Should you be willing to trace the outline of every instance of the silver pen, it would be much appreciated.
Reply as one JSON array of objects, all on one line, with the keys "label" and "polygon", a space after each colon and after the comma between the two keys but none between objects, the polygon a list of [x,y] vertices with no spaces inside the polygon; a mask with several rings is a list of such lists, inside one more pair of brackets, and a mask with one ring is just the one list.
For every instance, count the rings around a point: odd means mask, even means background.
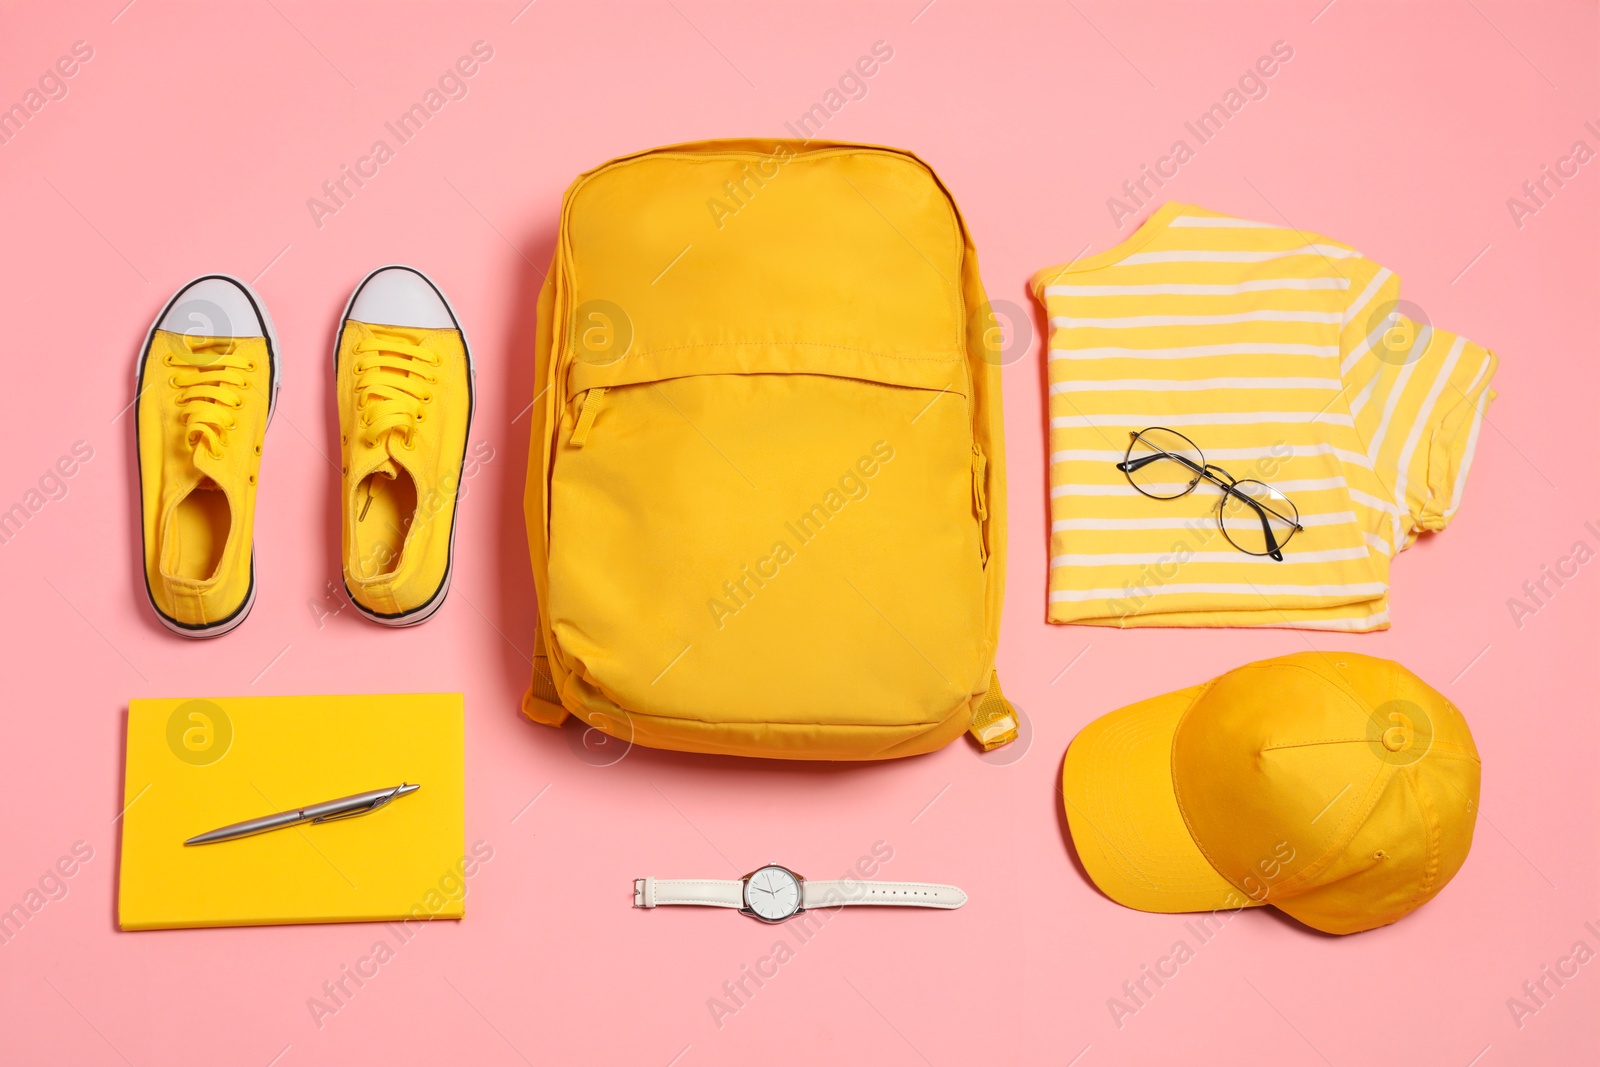
[{"label": "silver pen", "polygon": [[198,845],[230,840],[306,823],[321,823],[368,814],[379,809],[394,798],[407,795],[420,789],[420,785],[403,783],[395,787],[367,792],[224,826],[198,835],[185,841],[185,845]]}]

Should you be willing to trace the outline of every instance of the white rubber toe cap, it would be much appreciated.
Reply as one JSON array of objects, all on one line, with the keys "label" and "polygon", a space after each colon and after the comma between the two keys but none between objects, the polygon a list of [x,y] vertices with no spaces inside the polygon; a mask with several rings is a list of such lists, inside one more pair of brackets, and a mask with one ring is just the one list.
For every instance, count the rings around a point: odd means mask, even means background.
[{"label": "white rubber toe cap", "polygon": [[159,323],[159,329],[172,333],[199,336],[244,338],[265,336],[264,326],[248,293],[242,284],[231,278],[214,276],[199,279],[182,289]]},{"label": "white rubber toe cap", "polygon": [[350,319],[370,324],[433,329],[452,329],[457,327],[448,307],[436,288],[424,275],[412,268],[402,266],[384,267],[370,275],[357,291],[348,313]]}]

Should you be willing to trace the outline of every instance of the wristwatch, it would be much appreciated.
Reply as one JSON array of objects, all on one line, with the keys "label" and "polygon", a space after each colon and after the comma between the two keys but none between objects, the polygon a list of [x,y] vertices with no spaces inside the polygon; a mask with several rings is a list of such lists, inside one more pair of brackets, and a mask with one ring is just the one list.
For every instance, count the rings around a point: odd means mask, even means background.
[{"label": "wristwatch", "polygon": [[793,871],[778,864],[768,864],[737,880],[639,878],[634,880],[634,907],[649,908],[665,905],[693,905],[732,908],[767,923],[779,923],[811,909],[848,905],[875,905],[959,909],[968,899],[958,887],[938,884],[855,880],[809,881]]}]

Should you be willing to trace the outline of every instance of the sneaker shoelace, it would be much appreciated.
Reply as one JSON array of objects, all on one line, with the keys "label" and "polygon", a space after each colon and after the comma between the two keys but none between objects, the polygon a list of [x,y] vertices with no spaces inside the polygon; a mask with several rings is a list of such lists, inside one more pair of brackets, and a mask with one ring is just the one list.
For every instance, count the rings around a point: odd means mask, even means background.
[{"label": "sneaker shoelace", "polygon": [[173,372],[169,377],[169,386],[178,391],[175,402],[182,413],[186,442],[197,451],[203,447],[213,460],[220,460],[231,430],[237,427],[235,412],[244,406],[243,392],[251,386],[247,374],[256,371],[255,361],[238,350],[233,338],[197,338],[185,335],[182,339],[183,352],[176,360],[170,353],[162,361]]},{"label": "sneaker shoelace", "polygon": [[428,348],[385,335],[374,327],[374,336],[357,344],[354,349],[356,406],[361,415],[362,436],[367,447],[375,447],[388,436],[398,435],[403,448],[412,449],[417,426],[427,418],[424,406],[433,400],[431,387],[439,380],[430,372],[442,365],[443,360]]}]

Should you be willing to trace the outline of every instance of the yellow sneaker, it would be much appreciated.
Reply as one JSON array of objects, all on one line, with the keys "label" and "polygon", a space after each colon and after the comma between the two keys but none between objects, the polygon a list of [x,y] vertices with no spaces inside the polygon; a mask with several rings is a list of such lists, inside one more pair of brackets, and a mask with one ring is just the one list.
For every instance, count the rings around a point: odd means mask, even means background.
[{"label": "yellow sneaker", "polygon": [[444,600],[450,581],[457,498],[474,400],[474,373],[465,336],[447,299],[427,277],[410,267],[391,265],[374,270],[357,286],[343,316],[335,352],[335,393],[341,433],[343,575],[351,601],[364,616],[389,626],[414,625],[430,617]]},{"label": "yellow sneaker", "polygon": [[181,288],[153,322],[140,357],[136,381],[136,435],[143,527],[144,568],[148,597],[160,621],[175,633],[197,638],[218,636],[241,624],[254,602],[253,523],[262,443],[280,380],[281,363],[271,321],[258,297],[245,283],[224,275],[204,275]]}]

